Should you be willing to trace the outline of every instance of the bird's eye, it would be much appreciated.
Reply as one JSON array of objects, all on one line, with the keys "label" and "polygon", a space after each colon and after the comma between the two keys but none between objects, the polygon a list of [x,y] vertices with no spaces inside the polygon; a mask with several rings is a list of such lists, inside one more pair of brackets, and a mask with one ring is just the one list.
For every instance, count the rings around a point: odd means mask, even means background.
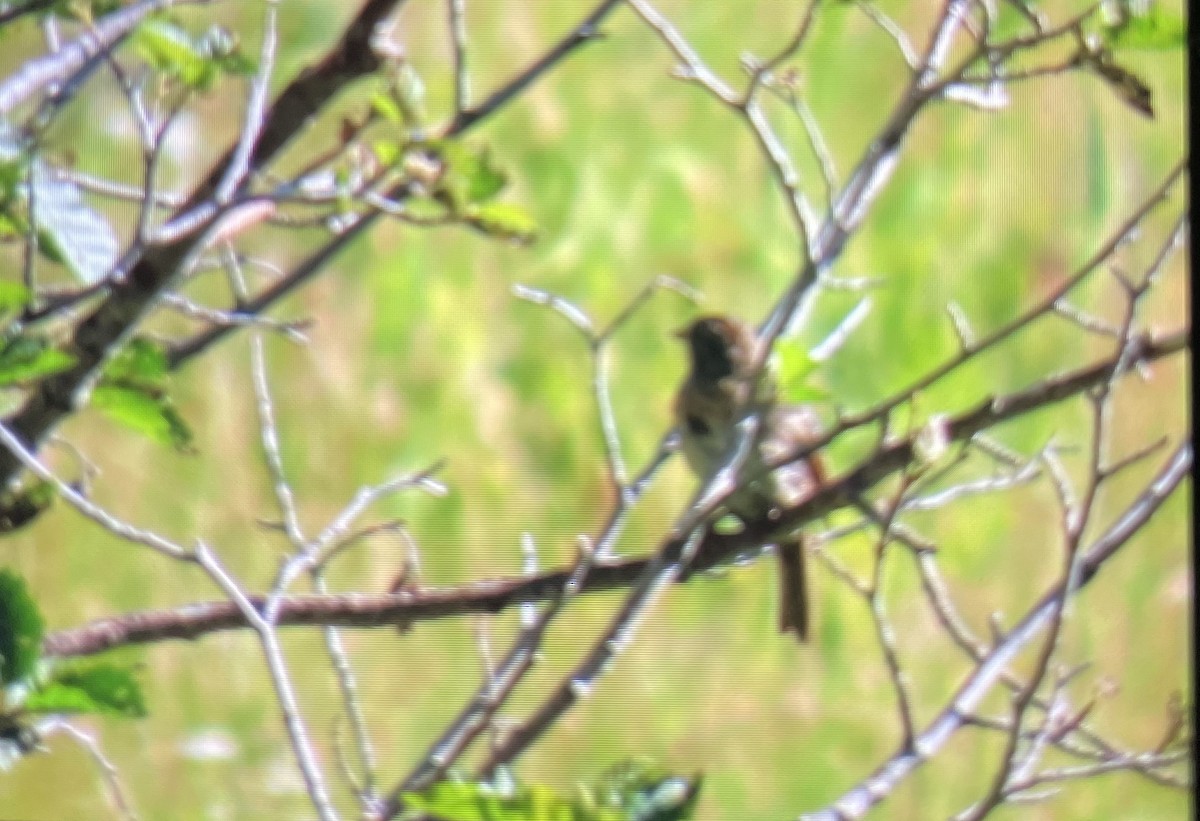
[{"label": "bird's eye", "polygon": [[693,435],[704,436],[710,434],[710,426],[701,418],[693,413],[686,416],[686,423],[689,430]]}]

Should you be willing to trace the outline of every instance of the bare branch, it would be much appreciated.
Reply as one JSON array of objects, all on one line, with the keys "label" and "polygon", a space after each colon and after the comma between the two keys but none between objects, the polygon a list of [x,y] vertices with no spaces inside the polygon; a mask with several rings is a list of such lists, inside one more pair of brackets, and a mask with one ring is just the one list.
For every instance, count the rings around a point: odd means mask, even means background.
[{"label": "bare branch", "polygon": [[[291,596],[281,599],[278,625],[322,624],[371,627],[478,612],[496,612],[521,603],[551,598],[565,581],[564,571],[555,571],[530,579],[523,577],[482,581],[459,587],[405,591],[390,595]],[[862,464],[827,482],[821,491],[798,506],[782,512],[778,520],[734,534],[709,534],[699,547],[691,568],[692,573],[720,565],[750,548],[768,543],[840,508],[913,460],[913,440],[893,442]],[[45,655],[64,657],[97,653],[119,646],[173,639],[192,639],[210,632],[244,627],[247,623],[225,602],[190,605],[182,611],[134,613],[121,618],[102,620],[85,627],[48,634],[43,645]],[[1108,359],[1082,370],[1054,378],[1024,392],[990,400],[951,421],[948,426],[954,437],[965,442],[980,430],[1078,394],[1109,378],[1116,359]],[[625,589],[647,569],[648,558],[607,561],[592,569],[583,592]],[[1143,346],[1143,355],[1151,360],[1183,350],[1188,343],[1186,331]],[[596,541],[596,550],[604,556],[619,532],[615,526],[627,513],[620,504]],[[630,484],[635,497],[668,453],[664,448],[652,459],[640,477]],[[674,538],[661,548],[678,555],[682,540]],[[718,499],[698,514],[711,516],[723,500]]]},{"label": "bare branch", "polygon": [[47,87],[63,82],[99,55],[108,51],[150,14],[175,5],[206,3],[211,0],[144,0],[104,16],[75,40],[44,56],[26,61],[0,84],[0,116],[8,115],[16,108]]},{"label": "bare branch", "polygon": [[257,634],[294,753],[310,799],[322,821],[337,821],[338,817],[333,805],[308,737],[308,731],[299,707],[274,624],[259,611],[241,589],[216,556],[203,542],[198,542],[195,551],[197,561],[237,608]]},{"label": "bare branch", "polygon": [[[911,750],[901,749],[862,781],[824,809],[802,816],[807,821],[849,821],[863,817],[868,810],[892,792],[896,785],[943,747],[953,734],[965,725],[965,720],[1004,672],[1015,657],[1048,624],[1066,589],[1060,583],[1047,592],[996,647],[988,654],[960,687],[948,706],[918,734]],[[1179,447],[1161,469],[1158,476],[1110,528],[1082,553],[1079,562],[1078,587],[1083,587],[1092,580],[1101,568],[1149,519],[1187,476],[1192,464],[1192,447],[1188,442]]]},{"label": "bare branch", "polygon": [[591,13],[545,54],[474,107],[458,112],[443,131],[444,137],[462,133],[504,106],[520,94],[535,81],[581,46],[600,36],[600,25],[623,0],[602,0]]},{"label": "bare branch", "polygon": [[139,817],[134,808],[122,785],[119,773],[116,767],[104,752],[96,738],[67,719],[59,716],[50,716],[37,724],[37,734],[41,737],[47,737],[57,732],[68,736],[87,751],[88,755],[96,765],[109,789],[109,793],[118,815],[126,821],[137,821]]},{"label": "bare branch", "polygon": [[270,81],[274,69],[278,37],[278,0],[265,0],[263,31],[257,70],[253,78],[243,126],[239,133],[239,137],[213,193],[213,200],[219,204],[226,204],[245,181],[251,165],[251,159],[255,146],[265,127]]},{"label": "bare branch", "polygon": [[[623,0],[602,0],[592,12],[544,55],[498,89],[483,102],[456,116],[443,130],[442,137],[452,137],[464,133],[486,119],[514,99],[536,80],[580,47],[599,36],[599,25]],[[248,313],[260,313],[322,271],[332,258],[373,224],[380,214],[376,211],[355,220],[318,250],[300,263],[286,276],[241,307]],[[178,368],[230,333],[230,327],[216,327],[173,347],[169,355],[170,367]],[[387,192],[390,199],[399,201],[410,195],[407,186],[403,183],[398,189]],[[264,154],[261,140],[256,153]],[[0,477],[3,477],[3,464],[0,460]],[[300,98],[304,92],[297,90],[295,95]],[[397,0],[390,0],[386,5],[396,4]],[[375,0],[374,5],[381,5],[381,0]]]},{"label": "bare branch", "polygon": [[38,460],[20,441],[7,425],[0,423],[0,442],[15,459],[37,477],[53,485],[57,494],[66,500],[79,512],[119,538],[145,546],[169,558],[184,561],[192,561],[196,558],[191,551],[172,541],[151,531],[128,524],[89,500]]}]

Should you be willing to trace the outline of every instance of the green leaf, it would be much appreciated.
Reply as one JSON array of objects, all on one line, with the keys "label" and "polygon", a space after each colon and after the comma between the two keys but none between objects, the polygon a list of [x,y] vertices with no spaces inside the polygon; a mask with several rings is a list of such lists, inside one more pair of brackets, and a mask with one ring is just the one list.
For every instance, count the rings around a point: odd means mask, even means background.
[{"label": "green leaf", "polygon": [[11,203],[0,207],[0,221],[0,240],[17,238],[25,236],[28,231],[28,224],[22,215],[13,211]]},{"label": "green leaf", "polygon": [[630,821],[683,821],[692,817],[703,780],[702,774],[697,774],[691,780],[681,776],[667,776],[653,784],[643,787],[631,802],[628,812]]},{"label": "green leaf", "polygon": [[550,788],[543,786],[516,787],[505,795],[490,785],[464,782],[442,782],[421,793],[407,793],[403,798],[406,808],[426,813],[444,821],[626,821],[627,815],[610,809],[586,807],[577,801],[566,799]]},{"label": "green leaf", "polygon": [[51,505],[56,494],[55,486],[49,482],[37,481],[25,488],[8,490],[0,494],[0,535],[15,532],[31,522]]},{"label": "green leaf", "polygon": [[400,111],[402,124],[411,128],[418,128],[426,119],[424,107],[425,99],[425,87],[419,75],[413,67],[410,61],[404,61],[386,88],[386,92],[394,100]]},{"label": "green leaf", "polygon": [[122,382],[127,382],[145,386],[159,388],[163,386],[169,371],[169,365],[166,353],[161,345],[143,337],[137,337],[132,340],[109,362],[104,371],[104,379]]},{"label": "green leaf", "polygon": [[465,209],[468,205],[480,205],[492,199],[500,193],[507,183],[506,175],[492,164],[488,149],[474,150],[462,143],[449,140],[439,140],[424,146],[440,156],[446,167],[440,182],[441,190],[449,196],[456,211]]},{"label": "green leaf", "polygon": [[492,164],[489,151],[485,148],[475,157],[468,176],[467,198],[469,202],[476,204],[487,202],[499,194],[505,187],[507,183],[507,176]]},{"label": "green leaf", "polygon": [[72,665],[55,671],[47,683],[30,694],[24,702],[24,709],[32,713],[79,713],[109,715],[132,718],[145,717],[146,711],[143,693],[131,669],[107,663],[98,663],[89,665]]},{"label": "green leaf", "polygon": [[534,219],[522,208],[515,204],[500,202],[492,202],[481,206],[471,207],[467,212],[466,217],[469,224],[487,235],[505,238],[522,244],[531,242],[537,237],[538,226]]},{"label": "green leaf", "polygon": [[136,336],[105,367],[103,378],[92,394],[92,404],[112,420],[157,442],[172,446],[183,452],[190,452],[193,435],[189,427],[176,410],[168,392],[169,364],[165,350],[157,342]]},{"label": "green leaf", "polygon": [[371,109],[385,121],[393,124],[402,125],[405,120],[403,112],[399,103],[394,96],[386,90],[380,90],[371,96]]},{"label": "green leaf", "polygon": [[23,284],[7,280],[0,280],[0,314],[12,311],[23,309],[29,300],[29,291]]},{"label": "green leaf", "polygon": [[832,393],[827,389],[821,386],[809,383],[811,384],[796,385],[786,392],[785,396],[788,401],[797,403],[804,402],[829,402],[832,398]]},{"label": "green leaf", "polygon": [[96,18],[98,18],[122,8],[123,0],[91,0],[90,2],[92,13]]},{"label": "green leaf", "polygon": [[647,760],[634,758],[618,762],[603,773],[585,793],[594,805],[619,810],[623,818],[633,821],[681,821],[691,817],[704,777],[699,773],[690,778],[667,773]]},{"label": "green leaf", "polygon": [[403,150],[400,144],[396,140],[388,138],[381,138],[372,142],[372,151],[376,159],[382,166],[390,167],[396,164],[403,154]]},{"label": "green leaf", "polygon": [[726,535],[732,535],[740,532],[744,527],[742,520],[733,514],[725,514],[716,519],[712,524],[712,528],[715,533]]},{"label": "green leaf", "polygon": [[56,264],[68,266],[68,251],[60,242],[57,234],[48,231],[40,228],[37,232],[38,251],[43,257]]},{"label": "green leaf", "polygon": [[19,186],[24,182],[28,172],[29,160],[29,155],[23,151],[20,143],[9,135],[0,134],[0,199],[9,200],[16,196]]},{"label": "green leaf", "polygon": [[56,178],[49,166],[39,161],[34,163],[30,173],[30,183],[32,187],[32,221],[38,232],[39,252],[52,261],[64,265],[84,284],[94,284],[102,280],[115,264],[119,250],[119,242],[109,222],[98,212],[87,205],[78,186],[68,180]]},{"label": "green leaf", "polygon": [[20,335],[6,339],[0,347],[0,387],[33,381],[71,368],[77,362],[72,355],[50,347],[48,340],[43,337],[35,335]]},{"label": "green leaf", "polygon": [[40,254],[52,261],[64,265],[84,283],[93,284],[108,274],[117,258],[119,242],[109,222],[86,203],[79,187],[67,179],[62,179],[52,166],[31,156],[27,144],[10,128],[0,121],[0,236],[24,236],[29,233],[31,222],[36,232]]},{"label": "green leaf", "polygon": [[144,21],[133,33],[131,41],[136,52],[153,68],[171,77],[178,79],[188,86],[195,88],[215,79],[215,66],[210,65],[200,52],[197,44],[186,30],[171,21],[161,18],[152,18]]},{"label": "green leaf", "polygon": [[1165,9],[1158,3],[1148,3],[1143,6],[1127,3],[1119,5],[1120,11],[1115,20],[1102,27],[1102,34],[1107,45],[1116,50],[1173,50],[1186,48],[1187,25],[1182,17]]},{"label": "green leaf", "polygon": [[781,339],[775,345],[777,377],[781,397],[791,402],[826,400],[830,394],[816,383],[815,379],[819,363],[813,359],[808,349],[795,339]]},{"label": "green leaf", "polygon": [[213,62],[223,73],[245,76],[253,75],[257,68],[256,63],[241,52],[236,34],[221,25],[214,24],[197,40],[197,48],[200,54]]},{"label": "green leaf", "polygon": [[23,579],[11,571],[0,569],[0,685],[21,681],[30,677],[34,671],[39,658],[44,630],[44,623],[36,604],[30,595]]},{"label": "green leaf", "polygon": [[210,90],[222,74],[253,74],[255,64],[239,51],[236,38],[224,28],[215,25],[197,38],[182,27],[169,19],[160,17],[146,20],[136,29],[131,38],[135,51],[153,68],[193,90],[202,92]]},{"label": "green leaf", "polygon": [[140,384],[105,380],[92,391],[92,405],[114,421],[159,443],[173,446],[182,452],[192,452],[193,433],[175,409],[169,397],[163,391]]}]

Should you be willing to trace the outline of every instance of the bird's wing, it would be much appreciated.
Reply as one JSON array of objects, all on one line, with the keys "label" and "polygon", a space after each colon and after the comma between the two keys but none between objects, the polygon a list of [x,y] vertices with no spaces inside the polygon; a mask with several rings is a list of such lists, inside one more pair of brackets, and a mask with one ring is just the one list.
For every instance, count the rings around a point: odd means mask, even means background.
[{"label": "bird's wing", "polygon": [[[763,462],[768,463],[783,457],[802,445],[819,440],[822,435],[820,420],[816,413],[807,406],[779,406],[771,410],[767,420],[765,435],[760,445],[760,451]],[[790,463],[777,470],[772,474],[775,503],[784,506],[794,506],[814,493],[821,481],[806,460]]]}]

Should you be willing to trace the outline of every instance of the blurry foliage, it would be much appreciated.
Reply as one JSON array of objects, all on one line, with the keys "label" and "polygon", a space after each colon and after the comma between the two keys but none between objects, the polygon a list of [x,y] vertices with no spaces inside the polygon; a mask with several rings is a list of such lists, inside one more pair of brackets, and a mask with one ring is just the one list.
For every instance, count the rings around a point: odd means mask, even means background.
[{"label": "blurry foliage", "polygon": [[92,392],[91,404],[111,419],[162,444],[170,445],[182,452],[192,452],[193,432],[177,410],[168,390],[169,373],[166,355],[160,346],[144,338],[134,338],[115,355],[106,367],[99,383]]},{"label": "blurry foliage", "polygon": [[[445,456],[452,495],[443,501],[401,496],[379,513],[403,517],[423,548],[423,583],[442,585],[520,569],[519,536],[534,533],[544,566],[559,562],[604,513],[603,465],[583,345],[556,315],[512,300],[513,283],[536,283],[608,319],[656,273],[672,274],[703,290],[702,306],[656,296],[616,339],[613,396],[628,458],[636,469],[659,440],[683,359],[668,333],[702,309],[759,318],[795,273],[795,244],[777,192],[745,131],[708,98],[668,77],[673,61],[629,13],[466,142],[419,139],[412,132],[445,109],[449,77],[442,5],[411,0],[397,25],[410,66],[396,93],[348,93],[339,114],[377,117],[384,133],[370,143],[380,164],[401,170],[418,155],[431,169],[420,216],[449,222],[437,227],[382,225],[334,260],[324,279],[276,308],[277,316],[315,318],[310,349],[268,345],[288,464],[306,522],[320,522],[362,483]],[[782,353],[791,396],[857,409],[893,391],[953,353],[956,342],[943,306],[955,300],[981,335],[1028,306],[1081,260],[1182,150],[1186,84],[1178,44],[1182,17],[1157,3],[1147,15],[1124,3],[1084,57],[1104,86],[1071,77],[1015,86],[1009,110],[991,114],[938,105],[920,121],[886,190],[832,273],[876,279],[867,316],[832,360],[814,363],[808,353],[851,312],[861,295],[830,292]],[[855,601],[819,573],[814,645],[799,651],[773,634],[770,569],[760,564],[674,592],[600,691],[525,760],[546,783],[569,783],[611,749],[653,749],[676,770],[706,769],[705,818],[764,819],[823,800],[893,745],[892,702],[877,664],[863,662],[871,626]],[[93,397],[96,407],[149,438],[205,455],[188,464],[77,419],[67,431],[106,471],[101,493],[129,519],[177,535],[211,535],[253,585],[272,578],[278,547],[257,523],[273,509],[265,480],[242,465],[258,459],[243,340],[231,340],[168,381],[153,344],[135,339],[113,362]],[[1089,596],[1153,603],[1071,628],[1119,650],[1107,664],[1124,689],[1112,726],[1137,737],[1157,714],[1162,681],[1186,681],[1186,602],[1171,597],[1185,566],[1186,518],[1180,510],[1136,559],[1119,562]],[[55,627],[137,606],[166,606],[215,596],[191,577],[165,579],[161,562],[136,555],[72,517],[48,516],[5,546],[5,559],[38,589],[64,591],[40,604]],[[204,91],[200,109],[162,160],[164,180],[192,180],[242,115],[241,79],[254,66],[228,32],[256,32],[257,4],[223,4],[210,28],[187,16],[154,18],[133,37],[129,48],[186,96]],[[848,173],[896,95],[901,60],[890,40],[848,3],[825,12],[795,69],[841,175]],[[419,625],[414,636],[349,636],[362,681],[383,681],[367,704],[391,766],[403,769],[460,704],[445,697],[446,684],[474,674],[466,625]],[[984,500],[923,522],[964,594],[966,616],[981,626],[993,611],[1018,612],[1035,593],[1029,568],[1050,561],[1045,516]],[[145,655],[147,688],[160,693],[153,716],[178,734],[200,722],[234,725],[247,746],[266,745],[261,716],[275,709],[249,640],[215,636],[195,648],[158,647]],[[101,209],[75,189],[45,197],[37,180],[57,167],[0,141],[0,243],[37,224],[40,254],[85,281],[95,268],[77,238],[126,233],[133,209]],[[472,78],[481,95],[575,21],[578,5],[468,3]],[[1079,361],[1089,344],[1067,325],[1027,332],[929,397],[929,407],[960,406]],[[148,818],[215,806],[212,774],[117,726],[105,737]],[[709,63],[734,80],[741,52],[772,53],[782,36],[775,3],[703,9],[663,2]],[[66,108],[40,153],[113,174],[131,141],[129,125],[110,113],[112,98],[83,96]],[[967,742],[888,808],[897,817],[945,816],[975,791],[997,751],[987,742]],[[90,674],[68,672],[26,701],[135,716],[144,706],[131,674],[97,665]],[[1124,777],[1094,782],[1053,804],[1056,819],[1134,812],[1177,818],[1184,801]],[[352,4],[283,4],[280,65],[299,71],[339,29]],[[33,676],[42,617],[23,605],[20,579],[0,572],[5,683]],[[44,335],[14,329],[0,347],[0,383],[19,387],[72,364]],[[691,485],[673,466],[634,515],[621,549],[639,553],[668,527]],[[273,748],[249,757],[236,786],[261,818],[291,813],[303,800],[263,786],[280,765]],[[380,589],[399,563],[403,546],[380,538],[336,566],[351,588]],[[1077,445],[1080,427],[1055,411],[998,430],[1007,442],[1034,449],[1054,433]],[[0,781],[0,802],[70,816],[91,802]],[[599,620],[591,600],[571,631],[552,635],[529,690],[553,681],[551,669]],[[1181,371],[1161,368],[1155,423],[1174,432],[1186,424]],[[335,711],[324,669],[299,678],[317,728]],[[816,200],[821,182],[800,129],[781,125]],[[285,267],[303,254],[302,245],[256,240],[247,249]],[[917,616],[900,615],[905,654],[934,655]],[[0,35],[15,47],[0,65],[9,74],[37,29],[24,20]],[[883,4],[917,38],[928,13],[917,4]],[[36,762],[44,784],[77,780],[74,761]],[[0,280],[3,317],[20,312],[29,293],[10,279]],[[337,128],[325,122],[301,137],[315,151],[337,144]],[[529,806],[563,806],[557,787],[528,787]],[[441,802],[478,797],[474,785],[444,785]],[[63,1],[54,12],[86,17],[96,4]],[[1144,108],[1151,92],[1156,121],[1132,117],[1126,103]],[[847,544],[850,562],[873,547],[867,536]],[[1177,326],[1182,301],[1155,318]],[[515,628],[496,619],[497,647]],[[216,659],[241,687],[211,673]],[[916,585],[907,567],[893,583]],[[1015,3],[1000,8],[1016,26]]]},{"label": "blurry foliage", "polygon": [[38,742],[34,717],[46,714],[96,714],[132,718],[146,716],[144,696],[131,668],[105,662],[41,663],[41,646],[46,623],[24,581],[13,572],[0,568],[0,770],[8,769],[22,756],[34,751]]},{"label": "blurry foliage", "polygon": [[442,821],[684,821],[692,817],[702,782],[700,775],[690,779],[667,773],[645,760],[625,760],[610,767],[591,784],[578,784],[578,796],[568,797],[547,786],[514,784],[501,780],[499,784],[451,780],[441,782],[420,793],[407,793],[404,798],[405,804],[414,819],[426,814]]},{"label": "blurry foliage", "polygon": [[81,282],[92,285],[111,269],[118,253],[118,240],[108,221],[88,204],[78,186],[56,175],[61,170],[33,155],[34,146],[15,138],[6,123],[0,121],[0,242],[13,242],[26,234],[31,225],[36,229],[37,251],[46,260],[65,267]]},{"label": "blurry foliage", "polygon": [[178,81],[191,90],[203,92],[212,90],[223,74],[251,76],[256,68],[255,64],[242,53],[234,34],[219,26],[212,26],[200,35],[194,35],[166,16],[149,19],[140,24],[131,39],[134,50],[153,68],[165,78]]}]

